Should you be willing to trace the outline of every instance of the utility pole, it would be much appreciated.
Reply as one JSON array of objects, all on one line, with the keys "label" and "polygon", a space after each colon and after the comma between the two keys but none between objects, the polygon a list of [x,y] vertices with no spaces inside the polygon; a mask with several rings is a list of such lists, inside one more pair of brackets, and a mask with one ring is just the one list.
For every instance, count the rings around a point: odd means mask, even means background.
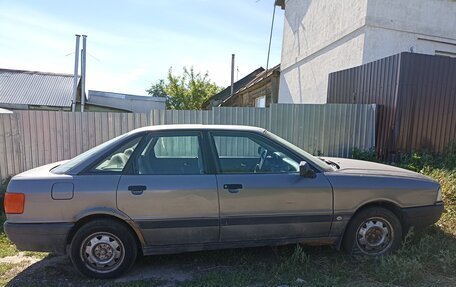
[{"label": "utility pole", "polygon": [[234,94],[234,78],[235,62],[235,54],[232,54],[231,67],[231,89],[230,96],[233,96]]},{"label": "utility pole", "polygon": [[82,35],[83,39],[82,44],[83,47],[81,53],[81,112],[84,112],[85,102],[85,91],[86,71],[86,41],[87,35]]},{"label": "utility pole", "polygon": [[74,74],[73,82],[72,107],[72,112],[75,112],[77,100],[77,96],[78,78],[78,68],[79,60],[79,51],[80,35],[76,34],[76,40],[75,55]]}]

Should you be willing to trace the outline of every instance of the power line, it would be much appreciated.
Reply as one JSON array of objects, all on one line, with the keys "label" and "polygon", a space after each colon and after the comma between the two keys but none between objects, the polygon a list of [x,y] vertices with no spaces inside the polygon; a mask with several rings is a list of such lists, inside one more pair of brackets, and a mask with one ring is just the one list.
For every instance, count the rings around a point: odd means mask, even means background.
[{"label": "power line", "polygon": [[269,41],[267,57],[266,70],[267,71],[269,66],[269,62],[270,54],[272,39],[275,16],[275,12],[276,8],[275,2],[273,5],[273,10],[271,26]]}]

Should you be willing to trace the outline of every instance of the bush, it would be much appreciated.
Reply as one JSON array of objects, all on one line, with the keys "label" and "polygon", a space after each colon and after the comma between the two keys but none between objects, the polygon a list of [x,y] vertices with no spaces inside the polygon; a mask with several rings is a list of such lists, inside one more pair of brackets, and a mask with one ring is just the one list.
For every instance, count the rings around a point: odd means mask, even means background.
[{"label": "bush", "polygon": [[352,158],[361,160],[372,161],[376,162],[377,160],[377,158],[376,153],[374,148],[372,148],[368,150],[363,150],[356,148],[354,148],[352,152]]},{"label": "bush", "polygon": [[[430,169],[440,168],[441,169],[447,169],[451,170],[456,169],[456,140],[451,142],[444,148],[444,152],[441,154],[434,154],[427,152],[418,152],[406,153],[400,154],[398,161],[393,163],[394,165],[411,170],[418,172],[422,172],[423,170]],[[374,149],[362,150],[355,148],[352,152],[352,158],[362,160],[377,162],[379,161],[377,157]]]}]

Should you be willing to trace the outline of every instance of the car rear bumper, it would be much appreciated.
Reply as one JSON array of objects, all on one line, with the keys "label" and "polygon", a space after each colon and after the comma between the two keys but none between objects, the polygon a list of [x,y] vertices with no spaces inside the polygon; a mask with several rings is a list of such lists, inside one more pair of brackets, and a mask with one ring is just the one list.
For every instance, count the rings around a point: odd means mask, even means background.
[{"label": "car rear bumper", "polygon": [[409,226],[422,227],[430,225],[438,221],[444,209],[443,203],[439,203],[429,206],[416,207],[410,208],[403,208],[403,218],[405,223]]},{"label": "car rear bumper", "polygon": [[50,252],[58,254],[65,254],[66,248],[67,237],[74,224],[70,223],[11,223],[7,221],[4,224],[4,230],[9,239],[14,243],[19,250]]}]

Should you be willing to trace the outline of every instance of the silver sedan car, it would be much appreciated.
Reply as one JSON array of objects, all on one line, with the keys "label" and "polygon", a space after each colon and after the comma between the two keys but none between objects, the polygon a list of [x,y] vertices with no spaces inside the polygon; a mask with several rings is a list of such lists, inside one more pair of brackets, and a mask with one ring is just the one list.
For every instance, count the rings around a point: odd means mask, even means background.
[{"label": "silver sedan car", "polygon": [[13,177],[8,186],[5,198],[5,209],[8,218],[3,229],[20,250],[46,251],[69,255],[75,267],[84,275],[96,278],[111,278],[121,275],[133,265],[138,254],[149,255],[226,248],[303,243],[331,244],[352,254],[375,256],[387,254],[398,248],[404,235],[411,226],[421,227],[432,224],[438,220],[443,210],[440,186],[437,182],[420,174],[387,165],[341,158],[317,158],[262,128],[240,126],[171,125],[141,128],[120,136],[94,148],[68,161],[41,166]]}]

